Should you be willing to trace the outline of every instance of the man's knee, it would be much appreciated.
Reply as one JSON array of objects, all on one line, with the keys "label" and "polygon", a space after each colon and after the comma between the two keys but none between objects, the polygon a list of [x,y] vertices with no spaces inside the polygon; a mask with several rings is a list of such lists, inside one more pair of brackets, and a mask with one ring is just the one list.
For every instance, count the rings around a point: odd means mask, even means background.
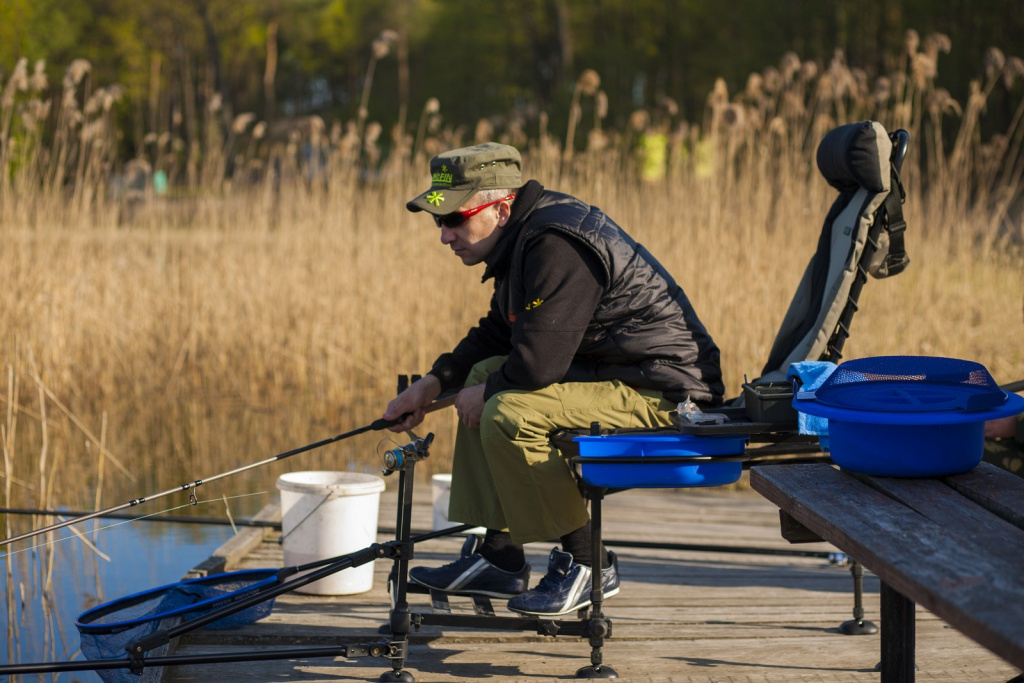
[{"label": "man's knee", "polygon": [[494,395],[486,401],[481,418],[481,438],[486,441],[490,438],[501,438],[508,441],[522,442],[527,441],[546,440],[547,436],[544,426],[537,423],[541,420],[530,420],[532,412],[528,407],[528,392],[506,391]]}]

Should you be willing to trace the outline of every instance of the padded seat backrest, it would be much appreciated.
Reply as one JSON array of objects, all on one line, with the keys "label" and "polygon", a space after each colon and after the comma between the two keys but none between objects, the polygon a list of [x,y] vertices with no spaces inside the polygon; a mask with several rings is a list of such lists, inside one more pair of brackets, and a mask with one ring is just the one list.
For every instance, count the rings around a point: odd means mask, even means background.
[{"label": "padded seat backrest", "polygon": [[791,362],[823,359],[858,272],[858,266],[877,213],[891,190],[891,159],[893,144],[889,135],[879,123],[867,121],[841,126],[831,131],[822,139],[817,151],[817,166],[829,184],[841,192],[828,212],[814,255],[808,264],[778,332],[758,383],[784,381]]}]

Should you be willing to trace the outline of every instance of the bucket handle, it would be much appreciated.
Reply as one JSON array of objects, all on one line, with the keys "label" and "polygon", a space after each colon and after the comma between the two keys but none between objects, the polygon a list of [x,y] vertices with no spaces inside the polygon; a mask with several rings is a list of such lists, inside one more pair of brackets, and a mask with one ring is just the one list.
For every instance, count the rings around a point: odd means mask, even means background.
[{"label": "bucket handle", "polygon": [[326,502],[334,496],[334,492],[332,491],[322,498],[322,500],[311,510],[294,526],[288,532],[281,535],[278,540],[278,544],[283,544],[286,537],[295,531]]}]

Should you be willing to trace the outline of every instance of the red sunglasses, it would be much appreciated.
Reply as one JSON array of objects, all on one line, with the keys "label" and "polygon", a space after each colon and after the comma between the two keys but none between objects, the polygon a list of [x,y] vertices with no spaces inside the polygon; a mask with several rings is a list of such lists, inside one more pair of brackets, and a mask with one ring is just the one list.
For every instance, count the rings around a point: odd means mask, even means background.
[{"label": "red sunglasses", "polygon": [[465,211],[455,211],[451,213],[439,216],[435,215],[433,216],[435,223],[438,227],[456,228],[464,223],[472,217],[486,208],[499,203],[514,199],[516,195],[514,193],[503,198],[481,205]]}]

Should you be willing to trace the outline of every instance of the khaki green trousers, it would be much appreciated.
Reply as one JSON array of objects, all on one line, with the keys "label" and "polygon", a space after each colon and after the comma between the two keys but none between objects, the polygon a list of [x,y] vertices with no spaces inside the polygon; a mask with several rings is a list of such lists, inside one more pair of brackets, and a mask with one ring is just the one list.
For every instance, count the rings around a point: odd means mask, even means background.
[{"label": "khaki green trousers", "polygon": [[[486,402],[478,430],[459,424],[454,451],[449,516],[451,520],[498,530],[508,530],[515,544],[554,540],[585,525],[589,519],[586,503],[575,482],[567,462],[549,440],[549,434],[563,428],[586,428],[595,420],[606,428],[662,427],[671,425],[676,404],[662,398],[660,392],[635,390],[617,381],[555,384],[536,391],[506,391],[493,396]],[[503,363],[504,357],[494,357],[478,363],[467,378],[466,386],[480,384]]]}]

